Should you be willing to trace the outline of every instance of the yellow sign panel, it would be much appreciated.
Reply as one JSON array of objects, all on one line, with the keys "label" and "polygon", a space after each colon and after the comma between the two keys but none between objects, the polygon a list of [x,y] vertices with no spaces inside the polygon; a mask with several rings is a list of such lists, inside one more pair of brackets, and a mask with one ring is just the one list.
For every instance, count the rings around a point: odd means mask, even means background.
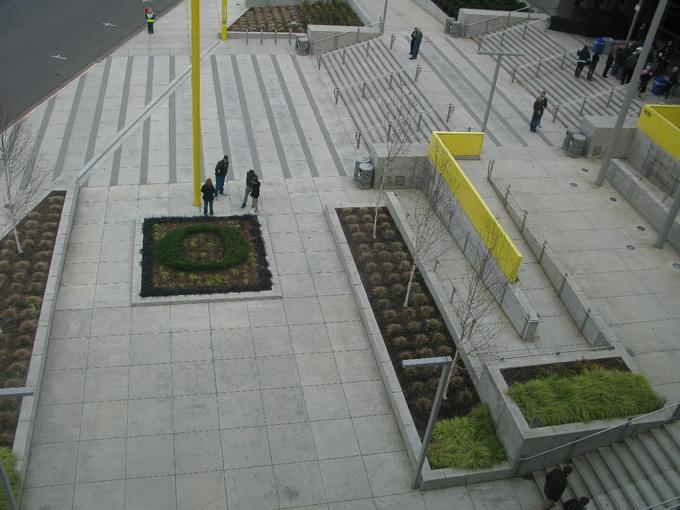
[{"label": "yellow sign panel", "polygon": [[456,161],[453,155],[465,156],[480,155],[484,133],[472,133],[434,132],[429,147],[429,158],[440,173],[463,210],[468,217],[509,282],[515,283],[522,259],[522,256]]},{"label": "yellow sign panel", "polygon": [[680,159],[680,106],[662,105],[645,105],[640,115],[637,126],[657,144],[676,158]]}]

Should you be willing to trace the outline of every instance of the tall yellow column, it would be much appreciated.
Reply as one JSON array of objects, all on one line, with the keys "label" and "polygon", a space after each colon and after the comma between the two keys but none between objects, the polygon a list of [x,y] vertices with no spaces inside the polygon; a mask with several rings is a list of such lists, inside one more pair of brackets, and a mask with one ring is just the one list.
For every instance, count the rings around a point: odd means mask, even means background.
[{"label": "tall yellow column", "polygon": [[191,52],[192,74],[192,109],[193,155],[194,205],[198,207],[201,203],[200,186],[201,188],[201,129],[200,106],[200,0],[191,0]]},{"label": "tall yellow column", "polygon": [[221,31],[221,40],[228,40],[228,20],[227,16],[228,10],[227,11],[228,4],[228,0],[222,0],[222,13],[221,20],[222,18]]}]

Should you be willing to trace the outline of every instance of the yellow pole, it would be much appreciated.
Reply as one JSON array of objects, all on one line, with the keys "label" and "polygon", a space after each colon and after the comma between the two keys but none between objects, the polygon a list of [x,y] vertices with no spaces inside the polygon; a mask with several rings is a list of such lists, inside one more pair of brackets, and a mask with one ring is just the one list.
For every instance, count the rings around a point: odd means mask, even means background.
[{"label": "yellow pole", "polygon": [[228,0],[222,0],[222,15],[221,36],[221,40],[228,40],[228,25],[227,12]]},{"label": "yellow pole", "polygon": [[200,191],[201,183],[201,133],[200,110],[200,4],[200,0],[191,0],[191,51],[192,73],[192,104],[193,158],[193,175],[194,185],[193,204],[198,207],[201,203]]}]

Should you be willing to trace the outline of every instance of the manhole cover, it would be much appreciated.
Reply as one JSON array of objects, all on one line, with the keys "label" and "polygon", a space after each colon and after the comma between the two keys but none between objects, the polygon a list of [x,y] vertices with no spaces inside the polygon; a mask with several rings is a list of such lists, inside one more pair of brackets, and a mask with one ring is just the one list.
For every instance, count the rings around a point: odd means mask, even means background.
[{"label": "manhole cover", "polygon": [[637,225],[636,228],[640,231],[646,231],[646,228],[645,227],[641,225]]},{"label": "manhole cover", "polygon": [[617,202],[619,200],[615,197],[609,197],[609,200],[613,202]]},{"label": "manhole cover", "polygon": [[677,270],[680,270],[680,263],[674,262],[672,265],[673,268]]},{"label": "manhole cover", "polygon": [[629,244],[629,245],[626,246],[627,249],[632,251],[636,249],[635,246]]},{"label": "manhole cover", "polygon": [[582,168],[581,171],[585,173],[589,173],[589,169],[585,168]]},{"label": "manhole cover", "polygon": [[569,183],[571,187],[577,187],[578,185],[577,183],[571,182]]}]

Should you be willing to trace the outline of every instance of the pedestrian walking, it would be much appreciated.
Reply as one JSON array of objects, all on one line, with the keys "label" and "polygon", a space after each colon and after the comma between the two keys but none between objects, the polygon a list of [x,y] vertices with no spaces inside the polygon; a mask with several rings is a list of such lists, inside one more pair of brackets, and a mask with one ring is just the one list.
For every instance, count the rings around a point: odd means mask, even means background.
[{"label": "pedestrian walking", "polygon": [[530,123],[530,131],[535,133],[539,122],[541,114],[542,104],[537,97],[533,105],[533,110],[532,117]]},{"label": "pedestrian walking", "polygon": [[648,65],[642,72],[640,76],[640,82],[638,92],[638,98],[642,98],[644,93],[645,93],[649,82],[653,76],[652,67],[651,65]]},{"label": "pedestrian walking", "polygon": [[148,34],[154,34],[154,29],[155,15],[153,11],[150,7],[146,7],[145,10],[145,18],[147,25],[147,30]]},{"label": "pedestrian walking", "polygon": [[410,51],[409,56],[410,54],[410,59],[416,59],[417,57],[423,36],[423,34],[419,27],[415,27],[411,35]]},{"label": "pedestrian walking", "polygon": [[538,99],[540,101],[541,105],[538,122],[538,127],[542,127],[541,124],[542,117],[545,110],[546,110],[548,105],[547,94],[545,90],[543,90],[539,96]]},{"label": "pedestrian walking", "polygon": [[590,61],[590,53],[586,44],[577,53],[577,65],[575,71],[575,75],[578,79],[583,69]]},{"label": "pedestrian walking", "polygon": [[201,189],[202,196],[204,204],[204,216],[208,217],[208,209],[211,217],[214,215],[213,207],[213,203],[216,191],[212,181],[210,178],[207,178]]},{"label": "pedestrian walking", "polygon": [[251,186],[253,177],[257,177],[256,174],[253,169],[251,169],[247,172],[246,177],[246,184],[244,196],[241,208],[245,208],[248,198],[251,192]]},{"label": "pedestrian walking", "polygon": [[614,58],[614,64],[613,68],[612,73],[617,79],[620,79],[620,75],[625,61],[627,57],[626,53],[626,46],[622,44],[618,44],[616,48]]},{"label": "pedestrian walking", "polygon": [[215,199],[217,199],[220,193],[224,196],[224,184],[228,171],[229,164],[229,160],[228,155],[224,155],[223,159],[216,164],[215,171],[216,188]]},{"label": "pedestrian walking", "polygon": [[560,498],[567,486],[567,477],[574,469],[568,465],[563,468],[555,468],[546,475],[546,479],[544,487],[544,494],[546,498],[544,505],[544,510],[550,510]]},{"label": "pedestrian walking", "polygon": [[676,66],[672,69],[665,91],[665,99],[668,99],[669,95],[673,94],[673,89],[677,87],[680,80],[680,68]]},{"label": "pedestrian walking", "polygon": [[624,85],[630,82],[638,59],[639,54],[636,50],[633,54],[626,58],[622,69],[621,76],[621,84]]},{"label": "pedestrian walking", "polygon": [[250,194],[252,198],[252,205],[251,214],[258,215],[258,203],[260,195],[260,182],[257,175],[253,175],[251,182],[251,190]]},{"label": "pedestrian walking", "polygon": [[592,58],[588,64],[589,68],[589,69],[587,76],[587,80],[592,82],[593,76],[600,58],[600,54],[593,54]]},{"label": "pedestrian walking", "polygon": [[614,62],[615,52],[616,51],[615,47],[612,47],[609,52],[605,63],[605,67],[602,76],[603,78],[607,78],[608,73]]},{"label": "pedestrian walking", "polygon": [[590,501],[589,497],[581,497],[579,498],[573,498],[567,501],[563,505],[565,510],[584,510]]},{"label": "pedestrian walking", "polygon": [[664,51],[660,51],[658,54],[658,58],[654,72],[655,75],[663,75],[666,71],[668,63],[668,53]]}]

